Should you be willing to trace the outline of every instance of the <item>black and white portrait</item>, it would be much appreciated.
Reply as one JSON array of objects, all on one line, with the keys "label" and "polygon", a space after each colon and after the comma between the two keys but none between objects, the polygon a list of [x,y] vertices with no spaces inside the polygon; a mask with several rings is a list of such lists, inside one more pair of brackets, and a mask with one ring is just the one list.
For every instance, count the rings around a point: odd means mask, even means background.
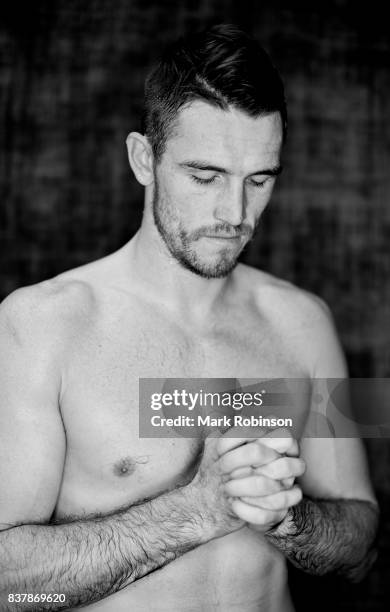
[{"label": "black and white portrait", "polygon": [[142,3],[135,0],[39,1],[26,6],[15,0],[0,8],[1,159],[0,248],[0,612],[84,609],[105,612],[240,612],[385,611],[386,574],[389,561],[390,307],[389,121],[390,45],[384,8],[343,0],[327,3],[234,1]]}]

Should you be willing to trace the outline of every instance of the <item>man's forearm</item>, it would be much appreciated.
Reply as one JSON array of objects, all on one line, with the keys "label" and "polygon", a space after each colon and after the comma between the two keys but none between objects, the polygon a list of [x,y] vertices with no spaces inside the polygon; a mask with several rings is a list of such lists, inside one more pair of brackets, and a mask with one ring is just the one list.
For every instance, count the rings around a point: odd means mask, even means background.
[{"label": "man's forearm", "polygon": [[8,603],[8,593],[63,593],[66,597],[66,603],[21,605],[20,610],[56,610],[73,607],[98,600],[121,589],[137,579],[168,563],[202,543],[201,519],[193,508],[184,487],[162,495],[146,502],[137,504],[126,510],[107,516],[75,521],[64,524],[42,525],[22,525],[0,532],[0,610],[19,610],[17,603]]},{"label": "man's forearm", "polygon": [[350,499],[314,500],[305,497],[297,506],[290,508],[285,520],[276,528],[266,534],[267,539],[279,549],[297,567],[311,574],[322,575],[328,573],[336,573],[354,581],[362,579],[376,558],[374,544],[378,521],[378,510],[376,505],[367,501]]}]

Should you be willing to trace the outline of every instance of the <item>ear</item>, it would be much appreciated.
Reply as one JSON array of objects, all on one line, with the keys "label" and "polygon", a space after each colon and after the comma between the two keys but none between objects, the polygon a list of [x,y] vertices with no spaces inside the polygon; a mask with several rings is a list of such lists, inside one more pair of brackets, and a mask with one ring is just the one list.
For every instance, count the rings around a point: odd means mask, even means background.
[{"label": "ear", "polygon": [[139,133],[135,132],[131,132],[128,136],[126,140],[129,162],[131,167],[138,182],[145,186],[149,185],[154,181],[153,162],[153,154],[148,139]]}]

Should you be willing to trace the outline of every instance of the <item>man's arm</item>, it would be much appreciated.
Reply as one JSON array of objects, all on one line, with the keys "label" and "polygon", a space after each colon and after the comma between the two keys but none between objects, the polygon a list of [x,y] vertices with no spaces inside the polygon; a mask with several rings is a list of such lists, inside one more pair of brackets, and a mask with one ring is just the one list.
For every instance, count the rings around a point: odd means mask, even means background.
[{"label": "man's arm", "polygon": [[[302,501],[297,506],[290,508],[285,520],[275,531],[266,535],[287,557],[293,564],[310,573],[321,575],[327,573],[336,573],[354,581],[361,580],[370,568],[376,557],[374,544],[378,523],[379,512],[371,484],[363,445],[356,430],[355,437],[339,438],[336,431],[336,437],[318,438],[307,436],[301,441],[301,456],[306,462],[306,472],[298,481],[304,494]],[[328,416],[327,406],[330,401],[327,379],[342,379],[347,377],[346,362],[335,329],[331,315],[326,305],[319,301],[312,307],[312,338],[308,348],[308,360],[312,368],[313,396],[322,397],[322,404],[315,403],[315,410],[323,413],[324,418]]]},{"label": "man's arm", "polygon": [[63,303],[44,289],[21,290],[8,298],[0,310],[0,609],[14,611],[18,604],[9,595],[13,593],[65,593],[66,601],[62,604],[46,603],[30,605],[30,609],[66,608],[97,600],[119,589],[201,543],[200,518],[188,497],[178,490],[111,515],[57,525],[48,525],[56,504],[64,467],[66,440],[58,404],[61,382],[59,362],[66,354],[66,334],[61,332],[61,310]]},{"label": "man's arm", "polygon": [[[324,438],[304,437],[301,442],[301,457],[306,463],[306,472],[296,480],[303,492],[303,499],[293,508],[277,500],[277,506],[271,497],[235,498],[232,507],[239,517],[251,524],[253,529],[261,531],[269,541],[285,554],[295,565],[308,572],[320,575],[330,572],[336,572],[355,581],[362,578],[375,559],[374,542],[378,521],[378,508],[371,485],[363,446],[356,433],[356,437],[344,438]],[[301,345],[296,352],[301,355],[306,355],[308,367],[313,380],[316,399],[321,395],[323,399],[324,417],[328,398],[326,379],[347,377],[345,360],[328,309],[324,304],[311,299],[308,304],[301,304],[305,317],[305,327]],[[282,510],[283,505],[285,516],[279,525],[264,529],[264,512],[273,509]],[[231,480],[230,491],[239,491],[239,485]]]},{"label": "man's arm", "polygon": [[267,539],[286,555],[289,561],[298,568],[315,575],[323,575],[329,573],[336,573],[354,582],[362,579],[376,559],[376,552],[374,542],[378,521],[378,506],[370,501],[348,499],[314,500],[304,497],[299,504],[289,509],[286,517],[280,526],[266,533]]},{"label": "man's arm", "polygon": [[[119,590],[156,569],[161,567],[202,543],[210,534],[204,528],[204,522],[196,504],[188,494],[188,490],[182,488],[164,494],[158,497],[107,516],[85,519],[59,525],[20,525],[0,532],[0,609],[12,611],[16,609],[41,610],[53,610],[70,608],[99,600]],[[36,603],[29,606],[10,603],[12,593],[63,593],[67,600],[63,603]]]}]

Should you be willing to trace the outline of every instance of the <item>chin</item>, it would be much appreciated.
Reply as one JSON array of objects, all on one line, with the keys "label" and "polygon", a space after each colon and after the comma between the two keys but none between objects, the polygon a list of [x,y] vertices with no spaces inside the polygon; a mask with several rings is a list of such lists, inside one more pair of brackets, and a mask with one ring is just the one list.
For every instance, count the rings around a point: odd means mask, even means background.
[{"label": "chin", "polygon": [[179,261],[185,268],[191,271],[195,274],[203,278],[210,279],[219,279],[226,278],[234,269],[237,265],[238,261],[237,259],[229,262],[225,261],[212,264],[208,263],[202,263],[198,261],[192,261],[187,259],[183,260],[183,259]]}]

